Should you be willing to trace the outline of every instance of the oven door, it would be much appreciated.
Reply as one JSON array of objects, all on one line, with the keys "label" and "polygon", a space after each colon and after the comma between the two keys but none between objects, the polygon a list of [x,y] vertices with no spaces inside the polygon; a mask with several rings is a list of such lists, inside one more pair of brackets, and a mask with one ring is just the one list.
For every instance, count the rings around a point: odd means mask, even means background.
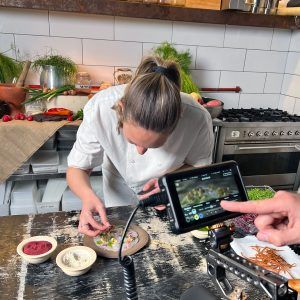
[{"label": "oven door", "polygon": [[276,189],[291,189],[295,190],[299,188],[300,172],[300,144],[290,142],[286,143],[282,142],[282,143],[250,144],[246,144],[224,145],[222,159],[222,161],[235,160],[238,164],[245,183],[247,185],[268,185],[273,187]]}]

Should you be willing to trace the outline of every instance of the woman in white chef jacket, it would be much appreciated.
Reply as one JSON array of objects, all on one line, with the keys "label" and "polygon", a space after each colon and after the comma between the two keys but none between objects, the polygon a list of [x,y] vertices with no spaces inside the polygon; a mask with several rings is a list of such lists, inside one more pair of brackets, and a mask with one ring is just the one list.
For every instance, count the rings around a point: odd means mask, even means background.
[{"label": "woman in white chef jacket", "polygon": [[[84,119],[78,130],[77,139],[68,158],[67,180],[71,189],[83,202],[79,225],[79,231],[90,236],[95,236],[110,225],[106,215],[105,207],[118,206],[136,204],[139,199],[137,193],[141,191],[148,191],[141,199],[159,191],[157,178],[168,172],[175,170],[187,165],[192,166],[210,165],[212,157],[213,141],[212,122],[209,113],[188,95],[180,92],[180,76],[177,66],[174,62],[164,61],[157,57],[147,57],[140,64],[132,81],[127,85],[114,86],[100,92],[91,99],[84,108]],[[104,199],[99,199],[92,190],[89,179],[89,174],[92,169],[102,164]],[[96,221],[93,217],[93,213],[100,214],[101,223]]]}]

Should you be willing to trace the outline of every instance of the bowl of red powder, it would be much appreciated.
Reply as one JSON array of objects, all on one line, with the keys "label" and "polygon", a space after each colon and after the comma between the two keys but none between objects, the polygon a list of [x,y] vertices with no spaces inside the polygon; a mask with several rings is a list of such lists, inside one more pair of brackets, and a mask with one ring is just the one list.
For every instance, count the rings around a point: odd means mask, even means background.
[{"label": "bowl of red powder", "polygon": [[18,245],[17,249],[17,253],[24,259],[28,262],[34,264],[38,264],[44,262],[49,259],[57,247],[57,243],[56,239],[53,238],[48,236],[34,236],[24,240]]}]

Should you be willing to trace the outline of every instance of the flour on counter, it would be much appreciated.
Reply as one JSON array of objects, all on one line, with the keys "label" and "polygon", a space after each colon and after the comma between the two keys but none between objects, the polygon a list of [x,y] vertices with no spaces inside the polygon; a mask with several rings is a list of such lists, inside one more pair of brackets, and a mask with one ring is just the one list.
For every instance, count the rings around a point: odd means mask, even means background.
[{"label": "flour on counter", "polygon": [[73,268],[79,268],[84,266],[88,264],[90,259],[89,259],[88,255],[81,252],[77,252],[69,251],[63,256],[62,262],[68,267]]}]

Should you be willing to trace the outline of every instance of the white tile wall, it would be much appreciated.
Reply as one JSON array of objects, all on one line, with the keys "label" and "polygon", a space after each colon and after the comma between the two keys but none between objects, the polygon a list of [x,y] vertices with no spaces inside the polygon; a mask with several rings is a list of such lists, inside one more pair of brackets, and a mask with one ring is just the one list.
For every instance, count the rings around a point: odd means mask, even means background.
[{"label": "white tile wall", "polygon": [[167,41],[171,42],[172,34],[172,23],[167,21],[159,20],[150,20],[130,18],[116,17],[115,20],[115,39],[122,41],[131,41],[148,42],[159,43],[163,41]]},{"label": "white tile wall", "polygon": [[242,89],[242,93],[263,93],[264,86],[266,77],[266,73],[241,72],[234,72],[222,71],[221,74],[220,83],[220,87],[229,87],[240,86]]},{"label": "white tile wall", "polygon": [[172,42],[176,44],[197,45],[206,46],[210,46],[223,47],[224,34],[225,30],[225,25],[202,24],[194,23],[178,22],[174,22],[173,27],[173,37]]},{"label": "white tile wall", "polygon": [[1,7],[0,12],[0,32],[7,33],[29,34],[34,35],[49,35],[49,30],[48,13],[47,11],[31,10],[4,8]]},{"label": "white tile wall", "polygon": [[222,48],[206,47],[198,47],[197,50],[196,69],[217,70],[221,70],[242,71],[243,69],[245,59],[246,51],[245,49]]},{"label": "white tile wall", "polygon": [[16,54],[14,48],[15,44],[14,42],[14,38],[13,34],[0,34],[0,52],[3,53],[5,52],[6,55],[10,57],[16,58]]},{"label": "white tile wall", "polygon": [[258,28],[254,27],[236,26],[226,26],[225,38],[224,45],[226,47],[241,48],[252,49],[256,49],[269,50],[271,45],[273,32],[273,29],[269,28]]},{"label": "white tile wall", "polygon": [[21,35],[15,35],[16,48],[19,50],[20,54],[26,59],[33,59],[39,56],[44,55],[50,53],[58,54],[70,57],[75,63],[80,64],[82,63],[82,45],[80,39],[68,38],[51,37],[43,36]]},{"label": "white tile wall", "polygon": [[[33,59],[37,56],[51,52],[71,57],[79,67],[79,71],[88,71],[94,81],[113,81],[113,72],[118,66],[135,68],[139,63],[143,55],[147,55],[153,46],[157,46],[164,41],[171,41],[178,50],[189,50],[192,56],[191,71],[195,82],[201,87],[234,87],[238,85],[243,89],[242,94],[228,93],[207,94],[207,96],[221,99],[225,104],[225,108],[236,107],[275,107],[282,103],[292,111],[299,111],[300,87],[300,44],[300,32],[280,29],[274,29],[217,25],[196,23],[149,20],[108,16],[53,12],[34,10],[0,8],[0,51],[4,51],[10,48],[12,42],[15,46],[21,59]],[[34,84],[39,83],[39,74],[30,71],[27,82]],[[14,50],[7,54],[14,56]],[[279,94],[288,95],[281,97],[279,102]]]},{"label": "white tile wall", "polygon": [[281,109],[288,112],[289,113],[294,113],[295,103],[296,99],[295,98],[283,95],[280,96],[279,109]]},{"label": "white tile wall", "polygon": [[300,115],[300,99],[298,98],[295,99],[295,104],[293,113],[299,115]]},{"label": "white tile wall", "polygon": [[86,15],[87,14],[69,13],[68,14],[61,12],[49,12],[50,36],[72,37],[83,38],[100,39],[104,39],[113,40],[114,36],[114,19],[112,16]]},{"label": "white tile wall", "polygon": [[247,52],[245,66],[244,71],[263,72],[267,72],[284,73],[286,61],[287,54],[286,52],[268,51],[252,50],[248,50]]},{"label": "white tile wall", "polygon": [[83,64],[91,65],[124,66],[137,66],[142,58],[142,43],[130,42],[111,41],[103,40],[93,40],[83,39]]},{"label": "white tile wall", "polygon": [[291,32],[290,30],[278,29],[274,29],[274,32],[272,40],[271,49],[271,50],[280,51],[288,51],[289,49],[290,42],[291,38]]}]

